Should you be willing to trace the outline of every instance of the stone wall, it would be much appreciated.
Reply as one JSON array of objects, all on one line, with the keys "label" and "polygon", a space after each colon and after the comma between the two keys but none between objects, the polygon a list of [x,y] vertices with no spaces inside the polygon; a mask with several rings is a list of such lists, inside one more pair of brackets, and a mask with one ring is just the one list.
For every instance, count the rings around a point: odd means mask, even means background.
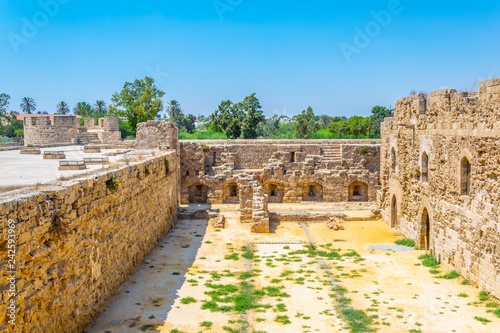
[{"label": "stone wall", "polygon": [[[380,145],[378,140],[231,140],[229,141],[181,141],[181,203],[204,202],[215,204],[238,202],[230,193],[234,193],[234,187],[239,188],[245,184],[238,175],[247,174],[257,181],[262,187],[270,202],[326,201],[331,202],[358,201],[375,201],[379,182]],[[365,196],[353,196],[349,189],[354,183],[359,184],[364,192]]]},{"label": "stone wall", "polygon": [[178,130],[174,123],[163,120],[151,120],[137,125],[136,146],[139,148],[153,148],[166,147],[170,149],[178,149]]},{"label": "stone wall", "polygon": [[[16,258],[18,270],[16,278],[17,296],[17,329],[11,332],[82,332],[103,309],[106,304],[130,275],[136,269],[175,222],[178,204],[178,178],[179,164],[176,152],[168,152],[161,156],[151,158],[138,164],[99,174],[88,179],[74,181],[69,185],[31,194],[23,197],[16,197],[13,191],[7,201],[0,202],[1,253],[6,253],[7,220],[11,219],[16,222],[17,248]],[[0,332],[6,328],[7,282],[5,278],[0,281]],[[112,193],[108,185],[112,176],[118,181],[119,187]],[[0,268],[2,272],[8,271],[4,255]],[[166,171],[165,158],[168,158],[170,171]]]},{"label": "stone wall", "polygon": [[500,184],[498,180],[500,172],[500,78],[480,83],[479,93],[461,92],[451,89],[432,91],[429,97],[417,95],[398,100],[393,118],[387,118],[382,127],[381,168],[381,188],[378,201],[386,221],[406,236],[416,240],[421,247],[430,249],[439,261],[452,267],[477,285],[500,298]]},{"label": "stone wall", "polygon": [[52,117],[44,116],[39,117],[28,117],[24,118],[24,133],[25,139],[24,141],[26,146],[51,146],[75,144],[86,141],[105,144],[116,143],[121,140],[121,133],[119,130],[119,120],[115,117],[92,118],[84,118],[84,125],[80,127],[79,119],[74,116],[56,116]]},{"label": "stone wall", "polygon": [[73,144],[77,143],[77,128],[79,125],[79,120],[74,116],[60,116],[51,118],[47,116],[43,116],[39,117],[24,117],[24,142],[26,146],[46,146],[56,144]]}]

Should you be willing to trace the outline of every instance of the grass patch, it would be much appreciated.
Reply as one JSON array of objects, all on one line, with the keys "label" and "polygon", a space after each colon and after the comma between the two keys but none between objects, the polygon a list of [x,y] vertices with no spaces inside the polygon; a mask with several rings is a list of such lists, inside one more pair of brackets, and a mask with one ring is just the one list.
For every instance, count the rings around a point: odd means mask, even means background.
[{"label": "grass patch", "polygon": [[276,322],[280,323],[284,325],[291,324],[291,322],[288,316],[286,315],[280,315],[282,316],[278,316],[273,320]]},{"label": "grass patch", "polygon": [[182,304],[186,304],[195,303],[198,301],[192,297],[186,297],[188,298],[183,298],[180,300]]},{"label": "grass patch", "polygon": [[444,279],[455,279],[459,277],[461,275],[455,270],[454,270],[449,273],[444,275],[438,276],[435,278]]},{"label": "grass patch", "polygon": [[239,255],[237,253],[232,253],[231,255],[227,255],[223,258],[225,259],[228,260],[235,260],[235,261],[239,260]]},{"label": "grass patch", "polygon": [[416,246],[416,244],[414,240],[412,239],[399,239],[401,240],[396,240],[395,243],[397,245],[405,246],[415,248]]},{"label": "grass patch", "polygon": [[484,325],[488,324],[488,323],[492,321],[486,318],[475,316],[474,319],[480,322]]},{"label": "grass patch", "polygon": [[365,311],[361,310],[356,310],[351,306],[352,300],[346,297],[347,289],[339,285],[332,289],[336,293],[329,295],[337,301],[336,308],[337,312],[341,314],[342,318],[347,325],[347,327],[352,333],[359,332],[375,332],[378,330],[371,326],[375,325],[374,318],[373,316],[368,316]]},{"label": "grass patch", "polygon": [[212,322],[208,321],[202,321],[204,322],[200,323],[200,327],[204,327],[208,329],[212,329],[211,328],[213,324]]},{"label": "grass patch", "polygon": [[489,293],[488,292],[483,290],[479,293],[479,297],[480,301],[484,302],[485,301],[489,301],[490,299]]},{"label": "grass patch", "polygon": [[148,330],[154,330],[155,328],[155,326],[150,324],[147,324],[142,326],[141,325],[140,330],[144,332]]},{"label": "grass patch", "polygon": [[468,295],[464,293],[460,293],[458,296],[458,297],[462,297],[465,298],[470,297]]},{"label": "grass patch", "polygon": [[246,246],[243,246],[241,250],[245,253],[242,254],[242,257],[248,260],[253,260],[254,258],[254,253],[251,249]]},{"label": "grass patch", "polygon": [[440,265],[437,262],[434,256],[423,255],[417,258],[420,260],[422,260],[422,265],[426,267],[437,269]]}]

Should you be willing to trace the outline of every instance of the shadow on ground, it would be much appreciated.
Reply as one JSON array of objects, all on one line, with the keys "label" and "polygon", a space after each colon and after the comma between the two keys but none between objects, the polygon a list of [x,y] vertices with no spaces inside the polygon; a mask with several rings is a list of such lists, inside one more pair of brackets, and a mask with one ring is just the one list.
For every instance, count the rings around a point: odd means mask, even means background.
[{"label": "shadow on ground", "polygon": [[161,241],[139,268],[121,288],[118,293],[92,325],[86,331],[90,333],[125,332],[137,332],[142,328],[161,325],[172,307],[180,289],[185,282],[188,270],[192,267],[207,230],[208,220],[179,220],[175,226]]}]

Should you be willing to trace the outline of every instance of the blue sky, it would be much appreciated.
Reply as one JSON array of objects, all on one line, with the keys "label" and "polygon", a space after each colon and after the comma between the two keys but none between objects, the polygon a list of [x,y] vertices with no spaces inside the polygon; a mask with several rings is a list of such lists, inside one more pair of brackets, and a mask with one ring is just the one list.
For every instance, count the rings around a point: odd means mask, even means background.
[{"label": "blue sky", "polygon": [[[46,0],[38,1],[1,0],[0,8],[0,91],[11,95],[10,109],[18,111],[22,96],[32,96],[38,104],[38,110],[53,113],[58,102],[64,99],[72,107],[79,101],[93,102],[100,98],[109,103],[113,93],[122,89],[124,82],[151,75],[166,93],[165,100],[178,99],[186,113],[209,115],[223,99],[238,101],[255,92],[268,116],[275,114],[294,115],[311,105],[317,114],[368,116],[374,105],[392,106],[397,99],[408,95],[411,90],[429,91],[447,87],[470,90],[477,81],[500,76],[500,2],[496,1],[384,1],[296,1],[232,0],[182,1]],[[390,13],[377,22],[372,13]],[[345,57],[346,44],[356,51]],[[369,35],[356,38],[359,31]],[[28,30],[31,24],[36,30]]]}]

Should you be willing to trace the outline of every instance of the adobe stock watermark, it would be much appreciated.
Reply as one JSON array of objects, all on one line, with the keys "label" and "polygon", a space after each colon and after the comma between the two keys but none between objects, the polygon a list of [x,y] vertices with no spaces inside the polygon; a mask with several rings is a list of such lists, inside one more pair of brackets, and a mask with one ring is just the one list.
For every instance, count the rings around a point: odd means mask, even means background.
[{"label": "adobe stock watermark", "polygon": [[387,8],[380,11],[371,11],[370,13],[373,19],[366,24],[363,29],[359,27],[354,27],[355,35],[352,43],[342,42],[339,46],[348,64],[352,63],[352,56],[355,54],[359,54],[371,44],[372,40],[382,32],[383,28],[387,28],[392,23],[393,17],[401,13],[404,9],[400,0],[388,0]]},{"label": "adobe stock watermark", "polygon": [[235,8],[240,5],[243,1],[244,0],[213,0],[213,5],[221,21],[223,21],[225,13],[234,11]]},{"label": "adobe stock watermark", "polygon": [[150,77],[154,79],[154,81],[160,84],[168,77],[170,76],[170,73],[166,72],[163,72],[160,67],[160,65],[156,65],[156,67],[154,68],[150,66],[148,66],[147,65],[146,70]]},{"label": "adobe stock watermark", "polygon": [[49,23],[50,19],[54,17],[59,13],[61,6],[70,2],[72,0],[41,0],[37,2],[41,9],[32,16],[31,19],[23,16],[21,20],[23,24],[20,33],[10,32],[6,35],[16,55],[20,52],[20,46],[24,44],[28,44],[30,40],[36,37],[39,31]]}]

